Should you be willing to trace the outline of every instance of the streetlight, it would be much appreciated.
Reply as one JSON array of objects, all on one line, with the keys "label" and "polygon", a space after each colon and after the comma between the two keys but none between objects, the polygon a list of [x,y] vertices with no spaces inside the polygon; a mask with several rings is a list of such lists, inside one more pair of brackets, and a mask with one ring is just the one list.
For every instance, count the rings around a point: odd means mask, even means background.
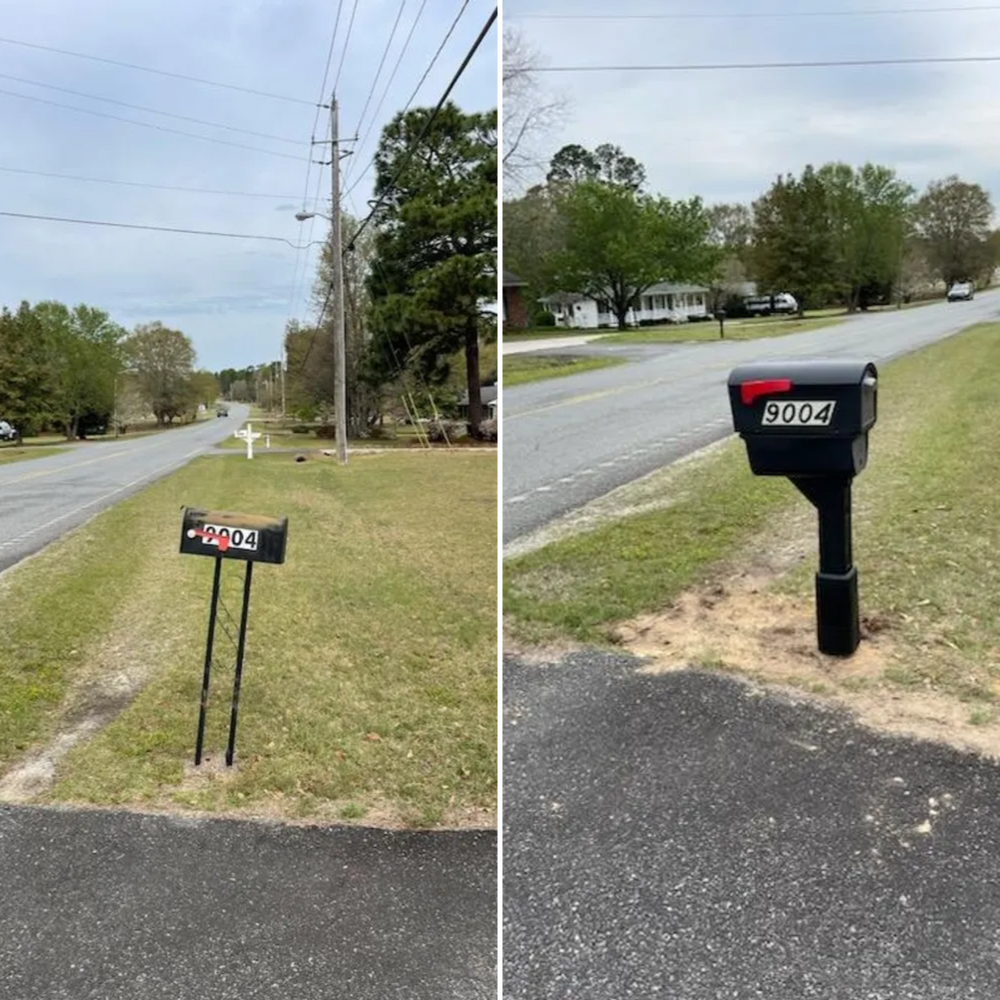
[{"label": "streetlight", "polygon": [[333,271],[331,285],[331,293],[334,300],[333,320],[334,324],[335,425],[337,458],[340,464],[347,464],[346,382],[346,340],[340,214],[337,210],[337,172],[335,168],[334,173],[335,180],[334,215],[330,216],[323,213],[301,210],[294,215],[297,220],[302,222],[318,216],[331,223],[332,231],[331,263]]}]

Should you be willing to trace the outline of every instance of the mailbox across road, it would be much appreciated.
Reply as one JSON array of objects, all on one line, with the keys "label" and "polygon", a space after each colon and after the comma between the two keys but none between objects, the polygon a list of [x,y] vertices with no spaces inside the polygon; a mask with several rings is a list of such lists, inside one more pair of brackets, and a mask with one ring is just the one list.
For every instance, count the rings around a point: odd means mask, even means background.
[{"label": "mailbox across road", "polygon": [[245,563],[242,609],[240,619],[226,761],[227,767],[233,764],[253,568],[255,562],[282,564],[285,559],[288,519],[220,511],[210,511],[187,507],[183,509],[180,553],[214,557],[215,561],[195,754],[195,765],[201,765],[221,582],[223,560],[239,560]]},{"label": "mailbox across road", "polygon": [[857,570],[852,561],[852,480],[866,467],[868,459],[868,435],[877,418],[877,370],[871,362],[835,360],[758,362],[733,369],[728,384],[734,427],[745,442],[751,469],[756,475],[787,477],[817,509],[819,518],[819,570],[816,576],[817,639],[820,652],[847,657],[855,652],[860,642]]}]

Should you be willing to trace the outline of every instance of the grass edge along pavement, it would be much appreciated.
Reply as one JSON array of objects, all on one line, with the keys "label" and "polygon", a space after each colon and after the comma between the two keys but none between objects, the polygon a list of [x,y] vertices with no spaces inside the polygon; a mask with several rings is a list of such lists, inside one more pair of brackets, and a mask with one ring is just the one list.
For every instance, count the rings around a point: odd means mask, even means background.
[{"label": "grass edge along pavement", "polygon": [[614,366],[625,363],[625,359],[615,357],[581,356],[569,354],[511,354],[504,357],[502,363],[502,386],[509,387],[559,377],[564,377]]},{"label": "grass edge along pavement", "polygon": [[[854,557],[860,573],[862,612],[883,621],[899,654],[878,682],[908,690],[933,690],[968,700],[981,721],[991,719],[1000,691],[1000,624],[993,608],[1000,591],[1000,489],[1000,406],[992,374],[1000,364],[1000,324],[982,324],[880,367],[879,420],[872,433],[869,466],[854,484]],[[735,438],[676,478],[671,506],[619,520],[504,562],[504,627],[515,640],[533,644],[559,641],[612,642],[618,623],[664,609],[689,588],[711,582],[734,553],[767,534],[769,521],[807,505],[786,479],[751,476],[742,441]],[[806,506],[811,539],[807,563],[773,581],[775,591],[794,594],[811,604],[816,561],[815,514]]]},{"label": "grass edge along pavement", "polygon": [[[7,641],[0,650],[0,761],[9,776],[62,734],[81,739],[55,766],[54,785],[23,800],[423,828],[496,825],[496,541],[496,454],[411,455],[394,453],[357,459],[345,468],[330,462],[295,463],[290,456],[203,458],[104,513],[0,577]],[[177,554],[183,504],[290,516],[286,564],[260,567],[254,575],[235,769],[219,766],[228,730],[234,652],[224,634],[218,636],[206,738],[206,766],[195,773],[192,762],[213,560]],[[226,561],[222,596],[234,616],[239,614],[241,563]]]},{"label": "grass edge along pavement", "polygon": [[676,324],[636,329],[620,332],[608,332],[594,340],[591,344],[632,344],[685,343],[723,341],[741,341],[779,337],[817,330],[839,324],[847,318],[847,313],[841,312],[834,316],[807,317],[803,320],[796,317],[767,317],[726,321],[724,325],[724,338],[719,335],[718,321]]}]

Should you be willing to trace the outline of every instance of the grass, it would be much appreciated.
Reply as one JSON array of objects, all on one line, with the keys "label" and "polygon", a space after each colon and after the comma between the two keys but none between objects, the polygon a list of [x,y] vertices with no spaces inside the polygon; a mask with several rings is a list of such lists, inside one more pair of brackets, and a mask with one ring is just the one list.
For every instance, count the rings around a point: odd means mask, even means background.
[{"label": "grass", "polygon": [[35,446],[28,446],[24,447],[16,445],[12,446],[5,445],[0,448],[0,465],[55,455],[69,451],[69,447]]},{"label": "grass", "polygon": [[[980,325],[880,369],[879,421],[872,433],[870,465],[855,484],[854,553],[860,571],[863,613],[888,621],[903,654],[886,679],[903,687],[931,687],[965,698],[988,701],[1000,695],[1000,619],[995,612],[1000,586],[1000,411],[993,372],[1000,363],[1000,324]],[[504,608],[512,634],[530,641],[568,637],[587,641],[606,640],[619,621],[662,608],[692,584],[709,579],[723,561],[765,527],[772,517],[805,503],[785,480],[751,477],[741,441],[734,440],[678,476],[676,501],[671,507],[609,524],[504,563]],[[782,580],[779,588],[811,600],[813,561]]]},{"label": "grass", "polygon": [[[494,815],[496,797],[496,456],[488,454],[399,454],[354,459],[346,468],[323,460],[298,464],[275,454],[251,463],[222,457],[204,458],[117,506],[0,578],[6,638],[0,646],[0,764],[8,766],[84,720],[111,720],[59,761],[48,801],[191,809],[328,820],[364,820],[427,827]],[[212,561],[177,555],[179,508],[183,503],[289,516],[288,561],[255,572],[235,769],[217,767],[226,740],[234,651],[225,635],[218,637],[206,742],[210,763],[194,774],[192,760]],[[222,598],[234,616],[238,613],[241,564],[226,565]]]},{"label": "grass", "polygon": [[506,329],[502,335],[502,342],[518,342],[536,340],[557,339],[563,337],[573,337],[600,332],[589,329],[558,327],[538,327],[525,329]]},{"label": "grass", "polygon": [[624,359],[611,357],[595,357],[560,355],[531,356],[517,355],[508,355],[503,362],[503,385],[509,387],[531,382],[596,370],[624,363]]},{"label": "grass", "polygon": [[[804,319],[790,318],[775,319],[770,317],[755,319],[726,321],[724,325],[725,340],[749,340],[782,336],[821,329],[841,322],[845,315],[842,310],[835,315],[810,316]],[[595,343],[674,343],[720,341],[718,322],[713,321],[667,325],[660,327],[651,327],[603,336]]]}]

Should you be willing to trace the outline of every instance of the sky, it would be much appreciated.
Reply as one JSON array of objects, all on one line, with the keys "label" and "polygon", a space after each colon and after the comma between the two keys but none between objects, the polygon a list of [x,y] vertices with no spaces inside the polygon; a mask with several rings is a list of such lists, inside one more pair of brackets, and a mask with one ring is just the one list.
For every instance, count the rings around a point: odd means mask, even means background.
[{"label": "sky", "polygon": [[[343,162],[344,209],[359,217],[367,213],[373,179],[370,166],[383,126],[406,106],[456,18],[455,28],[413,99],[413,107],[435,105],[496,5],[494,0],[180,0],[160,5],[143,0],[0,0],[0,307],[49,299],[98,306],[126,328],[157,320],[186,333],[195,344],[198,365],[213,371],[279,359],[286,321],[314,317],[310,299],[318,252],[329,226],[323,219],[299,223],[293,216],[302,208],[330,213],[330,167],[309,164],[311,136],[328,137],[328,113],[315,108],[337,85],[341,135],[357,138]],[[498,30],[493,26],[450,96],[466,112],[497,107]],[[4,212],[275,237],[251,240],[110,228],[6,216]],[[164,74],[188,76],[275,96],[197,83]],[[315,147],[315,159],[329,159],[329,145]],[[333,39],[333,55],[325,89],[322,81]],[[153,73],[111,64],[124,63],[160,71]],[[93,58],[54,53],[53,47]]]},{"label": "sky", "polygon": [[[708,203],[735,201],[748,203],[765,192],[777,176],[834,160],[858,166],[869,161],[890,166],[922,192],[929,181],[954,174],[983,186],[1000,206],[1000,61],[966,64],[695,71],[544,72],[537,75],[543,101],[560,100],[564,108],[557,126],[533,147],[542,163],[566,143],[592,149],[603,142],[618,145],[647,168],[649,190],[675,199],[700,196]],[[1000,5],[957,0],[623,0],[611,5],[593,0],[504,0],[504,25],[518,30],[537,54],[539,66],[713,64],[1000,56]],[[504,197],[519,194],[518,186],[504,184]],[[627,17],[654,12],[658,18]],[[529,182],[542,180],[544,167]]]}]

